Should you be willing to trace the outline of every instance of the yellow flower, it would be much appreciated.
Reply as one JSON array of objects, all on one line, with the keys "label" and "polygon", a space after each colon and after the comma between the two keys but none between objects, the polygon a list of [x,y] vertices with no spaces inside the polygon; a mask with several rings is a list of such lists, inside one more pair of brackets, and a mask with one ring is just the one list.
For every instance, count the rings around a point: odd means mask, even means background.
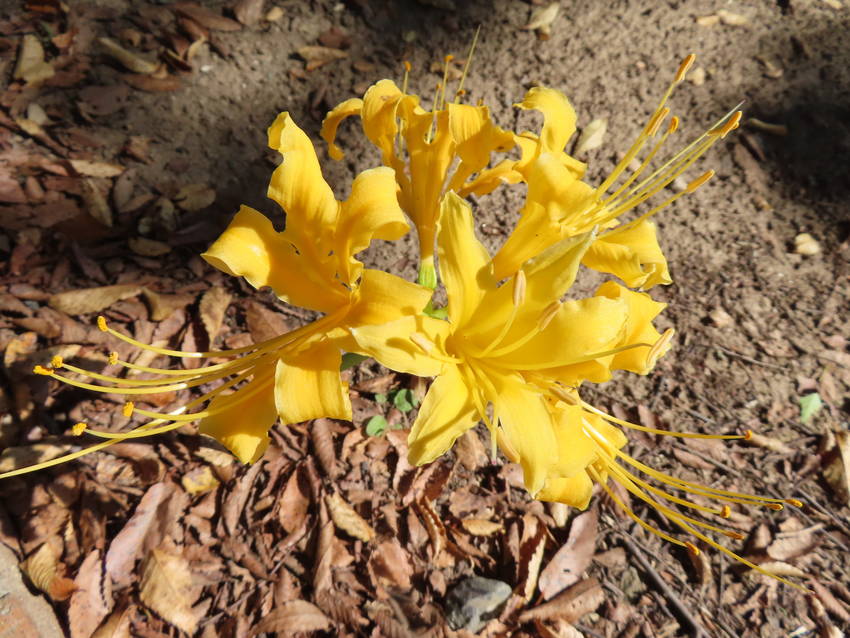
[{"label": "yellow flower", "polygon": [[[284,301],[324,313],[323,317],[292,332],[249,347],[215,352],[182,352],[148,346],[112,330],[101,316],[98,321],[101,329],[130,344],[166,356],[226,360],[187,371],[144,367],[110,356],[110,362],[140,372],[157,374],[157,378],[141,380],[92,373],[55,358],[49,368],[38,366],[36,372],[84,389],[133,397],[191,388],[212,383],[224,383],[166,415],[126,404],[124,412],[154,419],[126,433],[95,432],[79,424],[75,429],[108,439],[104,443],[30,469],[56,464],[117,441],[164,432],[198,420],[201,432],[217,438],[243,462],[255,462],[267,448],[269,427],[278,419],[285,424],[321,417],[352,418],[347,386],[340,379],[341,352],[355,347],[349,333],[355,327],[376,325],[420,312],[430,298],[432,291],[382,271],[367,269],[354,257],[374,239],[397,240],[409,227],[398,204],[396,180],[391,169],[383,167],[365,171],[354,180],[348,200],[338,203],[322,175],[312,143],[286,112],[281,114],[269,129],[269,146],[282,154],[282,162],[272,176],[268,194],[286,213],[286,230],[277,232],[267,217],[244,205],[224,232],[203,255],[207,262],[231,275],[243,277],[255,287],[269,286]],[[96,384],[59,374],[60,369],[101,382]],[[198,412],[190,409],[208,402],[208,406]]]},{"label": "yellow flower", "polygon": [[599,271],[616,275],[630,287],[647,289],[657,284],[671,284],[666,261],[657,241],[656,229],[650,218],[663,208],[696,189],[713,176],[712,170],[689,182],[688,187],[621,226],[619,218],[659,193],[681,175],[716,142],[738,126],[741,112],[730,113],[684,149],[670,157],[660,167],[641,179],[665,142],[678,129],[679,119],[673,116],[668,126],[631,173],[611,194],[607,194],[650,142],[655,140],[670,111],[665,105],[674,88],[683,80],[695,57],[689,55],[682,63],[673,81],[642,131],[608,178],[595,188],[582,181],[584,165],[568,156],[562,149],[575,131],[576,115],[567,98],[554,89],[539,87],[532,89],[517,107],[540,110],[545,118],[540,136],[525,132],[517,140],[523,151],[521,160],[504,163],[503,171],[512,174],[507,181],[525,181],[528,185],[528,194],[515,230],[494,258],[494,274],[499,279],[511,276],[526,260],[565,237],[576,236],[596,228],[601,229],[597,238],[585,254],[583,264]]},{"label": "yellow flower", "polygon": [[[587,378],[605,381],[616,366],[651,368],[650,358],[667,342],[653,329],[630,324],[655,317],[651,311],[630,319],[630,290],[620,293],[609,290],[588,299],[559,302],[574,281],[581,258],[593,240],[592,232],[563,240],[524,264],[511,283],[500,286],[490,271],[490,258],[485,248],[475,239],[470,206],[452,192],[444,198],[437,236],[440,272],[448,297],[448,322],[426,316],[406,317],[379,327],[365,326],[351,330],[361,349],[392,369],[422,376],[438,376],[423,401],[409,438],[411,463],[428,463],[445,452],[459,435],[484,419],[494,440],[523,466],[526,487],[534,494],[540,491],[553,468],[570,461],[556,454],[558,421],[549,410],[545,396],[555,388],[574,386]],[[618,359],[623,353],[643,350],[643,362],[637,353],[634,359]],[[488,417],[488,404],[493,410],[493,419]]]},{"label": "yellow flower", "polygon": [[367,90],[362,99],[349,99],[332,110],[324,120],[321,135],[329,143],[329,153],[334,160],[343,158],[342,150],[334,143],[338,127],[343,119],[355,115],[360,116],[365,135],[381,152],[383,164],[393,169],[400,188],[399,199],[401,206],[417,226],[424,284],[434,287],[436,283],[432,275],[435,234],[441,199],[446,192],[453,191],[463,196],[471,192],[486,193],[497,187],[501,182],[481,174],[489,162],[492,151],[506,151],[514,146],[514,135],[498,127],[491,120],[488,108],[446,101],[444,82],[430,111],[419,105],[419,97],[400,89],[390,80],[381,80]]}]

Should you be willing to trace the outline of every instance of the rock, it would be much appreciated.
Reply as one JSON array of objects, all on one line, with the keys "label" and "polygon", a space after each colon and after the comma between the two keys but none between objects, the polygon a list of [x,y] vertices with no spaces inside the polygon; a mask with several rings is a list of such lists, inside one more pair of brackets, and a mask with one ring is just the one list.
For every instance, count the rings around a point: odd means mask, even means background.
[{"label": "rock", "polygon": [[0,542],[0,638],[19,638],[23,637],[42,638],[55,638],[64,634],[49,603],[42,596],[32,594],[23,581],[16,555],[4,544]]},{"label": "rock", "polygon": [[499,609],[510,596],[513,589],[506,583],[497,580],[480,577],[470,577],[457,584],[449,593],[447,599],[447,619],[450,626],[456,630],[462,629],[474,633],[478,633],[488,620],[496,616]]}]

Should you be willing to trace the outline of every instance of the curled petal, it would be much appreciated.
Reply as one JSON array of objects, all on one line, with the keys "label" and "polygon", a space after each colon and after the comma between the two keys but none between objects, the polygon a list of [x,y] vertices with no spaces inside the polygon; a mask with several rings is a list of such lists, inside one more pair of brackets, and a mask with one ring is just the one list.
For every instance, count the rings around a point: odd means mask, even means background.
[{"label": "curled petal", "polygon": [[577,117],[574,109],[565,95],[554,89],[543,87],[534,87],[528,91],[523,101],[515,106],[526,110],[531,109],[540,111],[544,118],[544,124],[540,136],[541,151],[546,152],[559,152],[563,150],[568,140],[575,133]]},{"label": "curled petal", "polygon": [[335,144],[335,140],[338,128],[341,121],[351,116],[360,114],[363,106],[363,101],[358,98],[351,98],[341,103],[332,109],[323,120],[320,135],[328,144],[328,152],[331,158],[335,160],[341,160],[344,155],[339,146]]},{"label": "curled petal", "polygon": [[275,372],[274,389],[274,402],[279,416],[283,424],[295,423],[317,418],[330,418],[350,420],[352,416],[347,384],[343,383],[340,377],[341,352],[335,341],[323,340],[314,343],[301,352],[278,361]]},{"label": "curled petal", "polygon": [[494,151],[506,151],[514,146],[513,134],[495,125],[490,118],[489,109],[485,106],[477,106],[455,103],[450,103],[447,107],[449,115],[448,122],[450,132],[456,147],[455,151],[462,161],[454,175],[448,189],[457,191],[463,186],[468,177],[486,167],[490,160],[490,154]]},{"label": "curled petal", "polygon": [[581,510],[586,509],[591,499],[593,483],[585,469],[569,477],[552,476],[547,479],[543,488],[537,494],[536,498],[542,501],[556,502],[563,503]]},{"label": "curled petal", "polygon": [[607,232],[599,238],[589,250],[583,261],[584,265],[596,270],[612,274],[624,281],[628,287],[648,289],[658,284],[668,284],[672,283],[666,260],[658,243],[655,225],[650,221],[644,220],[634,225],[629,225]]}]

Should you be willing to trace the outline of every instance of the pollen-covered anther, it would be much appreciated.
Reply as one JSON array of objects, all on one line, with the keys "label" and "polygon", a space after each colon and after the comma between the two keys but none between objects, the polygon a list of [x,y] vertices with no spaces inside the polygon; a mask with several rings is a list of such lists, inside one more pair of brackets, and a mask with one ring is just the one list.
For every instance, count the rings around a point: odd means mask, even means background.
[{"label": "pollen-covered anther", "polygon": [[447,54],[444,58],[444,62],[447,64],[454,60],[454,56],[451,54]]},{"label": "pollen-covered anther", "polygon": [[748,441],[752,439],[753,435],[753,433],[751,429],[747,429],[744,434],[744,440]]},{"label": "pollen-covered anther", "polygon": [[648,126],[647,135],[651,137],[655,135],[659,129],[664,119],[669,115],[670,111],[669,107],[664,107],[653,117]]},{"label": "pollen-covered anther", "polygon": [[732,539],[737,540],[742,540],[747,537],[742,533],[730,530],[724,530],[722,533],[726,536]]},{"label": "pollen-covered anther", "polygon": [[123,416],[129,418],[132,416],[135,408],[134,403],[129,401],[123,405],[122,412]]},{"label": "pollen-covered anther", "polygon": [[689,54],[680,64],[675,77],[674,82],[679,83],[685,79],[686,74],[693,64],[696,58],[695,54]]},{"label": "pollen-covered anther", "polygon": [[715,175],[715,171],[713,169],[707,171],[689,183],[685,189],[685,193],[692,193],[708,181]]},{"label": "pollen-covered anther", "polygon": [[780,503],[765,503],[766,506],[776,511],[780,511],[784,509],[784,505]]},{"label": "pollen-covered anther", "polygon": [[736,111],[725,123],[719,125],[708,132],[709,135],[717,135],[722,139],[726,137],[727,134],[739,126],[743,115],[742,111]]},{"label": "pollen-covered anther", "polygon": [[788,504],[798,508],[802,508],[804,505],[800,500],[791,498],[787,498],[784,502]]},{"label": "pollen-covered anther", "polygon": [[525,301],[527,280],[523,270],[518,270],[514,277],[513,286],[513,303],[515,307],[521,307]]},{"label": "pollen-covered anther", "polygon": [[52,369],[58,369],[62,368],[63,364],[63,359],[60,355],[56,355],[52,357],[50,365]]},{"label": "pollen-covered anther", "polygon": [[87,424],[84,422],[78,422],[72,427],[71,431],[74,436],[79,436],[83,434],[87,428]]},{"label": "pollen-covered anther", "polygon": [[434,344],[423,335],[419,333],[412,333],[410,336],[410,340],[427,354],[431,352],[434,348]]},{"label": "pollen-covered anther", "polygon": [[679,116],[673,116],[669,124],[667,133],[668,135],[674,133],[678,129],[680,122]]},{"label": "pollen-covered anther", "polygon": [[108,329],[107,322],[105,317],[101,315],[100,314],[97,318],[97,326],[101,331],[106,332]]},{"label": "pollen-covered anther", "polygon": [[116,365],[118,362],[118,358],[119,356],[117,352],[113,351],[109,353],[108,358],[108,364],[111,365]]},{"label": "pollen-covered anther", "polygon": [[410,62],[404,59],[403,64],[404,68],[407,73],[410,73],[412,69],[412,66]]},{"label": "pollen-covered anther", "polygon": [[720,512],[720,516],[725,519],[726,519],[730,518],[731,514],[731,509],[729,505],[724,505],[721,510]]},{"label": "pollen-covered anther", "polygon": [[684,544],[690,554],[694,556],[700,556],[700,550],[692,543],[688,541],[685,541]]},{"label": "pollen-covered anther", "polygon": [[47,376],[51,376],[53,374],[53,370],[40,365],[36,365],[33,369],[33,373],[37,375]]}]

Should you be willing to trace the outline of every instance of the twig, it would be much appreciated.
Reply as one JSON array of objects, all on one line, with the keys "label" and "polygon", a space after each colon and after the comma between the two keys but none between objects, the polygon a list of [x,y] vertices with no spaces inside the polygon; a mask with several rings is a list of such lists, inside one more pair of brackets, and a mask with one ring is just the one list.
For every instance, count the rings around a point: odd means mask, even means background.
[{"label": "twig", "polygon": [[692,635],[696,638],[709,638],[709,635],[702,625],[691,613],[681,600],[652,566],[628,534],[621,533],[620,538],[625,546],[643,568],[652,581],[668,601],[679,618],[692,629]]},{"label": "twig", "polygon": [[746,356],[718,344],[714,344],[715,348],[733,357],[752,364],[783,371],[787,370],[786,366],[783,366],[762,361]]}]

